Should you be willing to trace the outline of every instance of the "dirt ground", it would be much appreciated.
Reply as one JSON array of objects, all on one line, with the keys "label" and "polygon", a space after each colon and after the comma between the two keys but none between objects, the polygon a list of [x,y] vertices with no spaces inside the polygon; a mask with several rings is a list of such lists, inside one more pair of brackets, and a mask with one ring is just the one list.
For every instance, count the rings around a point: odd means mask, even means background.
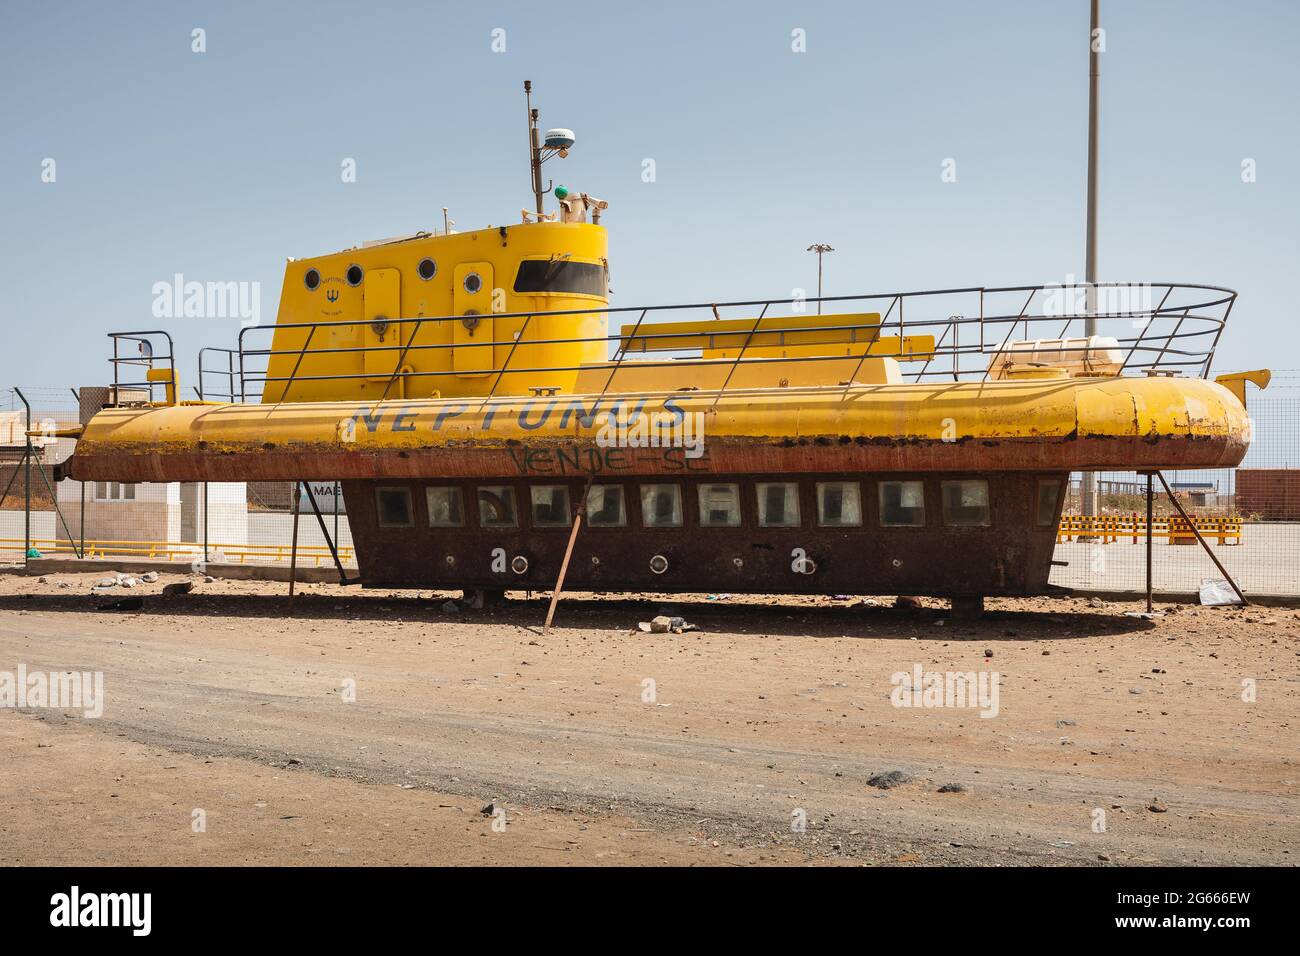
[{"label": "dirt ground", "polygon": [[[1287,608],[1215,609],[1157,604],[1165,616],[1149,621],[1124,615],[1138,605],[1092,605],[1083,599],[997,600],[979,623],[954,623],[937,600],[911,611],[860,600],[565,596],[550,635],[540,636],[546,600],[521,594],[496,610],[443,609],[449,594],[368,592],[322,584],[303,587],[290,610],[284,584],[200,580],[176,575],[130,590],[91,594],[97,575],[51,574],[46,579],[0,574],[0,670],[103,672],[104,714],[92,719],[67,707],[0,708],[0,862],[7,864],[901,864],[1294,864],[1299,858],[1300,612]],[[996,717],[971,707],[894,707],[892,675],[923,671],[999,673]],[[666,610],[700,627],[682,634],[639,632],[636,624]],[[96,610],[110,600],[139,596],[141,611]],[[888,770],[903,771],[904,783],[884,789],[867,781]],[[164,583],[197,580],[189,595],[161,596]]]}]

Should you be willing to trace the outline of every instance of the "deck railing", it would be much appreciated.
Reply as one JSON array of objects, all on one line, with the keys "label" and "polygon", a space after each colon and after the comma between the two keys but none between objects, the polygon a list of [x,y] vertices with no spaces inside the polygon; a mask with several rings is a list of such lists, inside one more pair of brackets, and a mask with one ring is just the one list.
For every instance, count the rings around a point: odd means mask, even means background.
[{"label": "deck railing", "polygon": [[[441,379],[466,374],[458,369],[403,371],[407,356],[456,348],[503,350],[504,361],[473,372],[492,379],[486,398],[495,394],[505,374],[578,372],[585,365],[530,365],[518,360],[519,346],[603,344],[611,365],[606,392],[625,363],[641,369],[679,367],[683,357],[700,366],[726,368],[721,387],[712,390],[721,396],[746,360],[770,364],[857,360],[855,371],[842,383],[847,391],[867,358],[893,357],[901,361],[903,380],[987,381],[995,363],[1016,341],[1083,339],[1087,322],[1123,356],[1119,374],[1208,376],[1219,340],[1237,295],[1226,288],[1186,283],[1101,283],[959,288],[804,299],[777,299],[493,314],[494,319],[518,320],[519,334],[506,339],[467,343],[419,341],[421,329],[462,321],[459,316],[411,317],[387,319],[387,327],[401,330],[400,342],[311,348],[323,331],[366,326],[361,320],[285,323],[241,329],[236,349],[202,349],[199,359],[198,397],[257,402],[263,390],[284,397],[297,382],[389,379],[381,397],[388,398],[396,384],[422,380],[432,393]],[[754,357],[750,349],[755,337],[782,342],[783,332],[867,335],[881,338],[871,349],[829,354]],[[704,336],[709,320],[752,319],[719,334],[741,342],[734,355],[706,358],[668,348],[669,340],[682,338],[681,331],[656,332],[656,323],[666,319],[697,319]],[[583,316],[636,319],[634,323],[599,337],[528,337],[530,323],[542,316]],[[395,370],[378,376],[372,371],[326,374],[303,373],[306,357],[366,354],[397,353],[383,364]],[[114,370],[125,364],[152,366],[159,356],[119,358],[118,342],[142,342],[165,332],[114,333]],[[305,330],[300,346],[278,349],[265,339],[279,329]],[[853,325],[834,321],[834,314],[879,314],[879,318]],[[1096,346],[1055,346],[1055,354],[1093,354]],[[784,328],[780,309],[813,325]],[[277,356],[290,365],[288,373],[272,375],[268,371]],[[916,350],[915,337],[934,336],[933,348]],[[629,360],[630,353],[661,353],[662,357]],[[171,361],[171,340],[166,337],[167,361]],[[826,324],[814,322],[826,309]]]}]

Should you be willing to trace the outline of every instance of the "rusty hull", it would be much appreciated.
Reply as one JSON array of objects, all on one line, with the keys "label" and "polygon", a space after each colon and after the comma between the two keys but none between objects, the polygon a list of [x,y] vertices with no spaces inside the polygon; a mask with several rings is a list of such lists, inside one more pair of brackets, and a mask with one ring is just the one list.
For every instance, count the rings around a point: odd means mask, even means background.
[{"label": "rusty hull", "polygon": [[[947,473],[941,477],[988,479],[992,515],[990,527],[950,527],[943,524],[938,475],[925,480],[925,527],[881,527],[878,520],[876,480],[916,478],[914,472],[862,477],[863,526],[850,528],[818,528],[815,483],[820,478],[844,480],[844,473],[811,474],[800,480],[801,528],[763,528],[756,524],[754,483],[790,479],[789,474],[682,477],[684,524],[681,528],[641,528],[638,482],[606,481],[625,485],[628,525],[617,528],[581,526],[566,579],[565,590],[835,594],[913,594],[943,597],[1041,594],[1047,590],[1062,494],[1050,524],[1035,524],[1036,480],[1055,479],[1065,488],[1068,472]],[[516,479],[502,483],[514,486],[522,525],[514,529],[478,528],[473,483],[438,481],[344,481],[343,490],[363,583],[371,587],[448,589],[463,588],[550,590],[556,582],[571,527],[529,528],[529,481]],[[720,481],[740,483],[743,521],[735,528],[700,527],[693,484]],[[467,507],[466,528],[430,528],[424,489],[429,485],[460,484]],[[380,487],[408,487],[414,511],[412,528],[378,526],[375,490]],[[793,570],[798,548],[817,564],[812,575]],[[586,480],[556,481],[553,476],[545,484],[565,483],[576,506]],[[527,558],[528,570],[520,575],[508,567],[515,555]],[[666,557],[669,569],[657,575],[649,565],[655,555]]]},{"label": "rusty hull", "polygon": [[201,442],[191,447],[82,442],[59,476],[85,481],[110,480],[135,482],[376,479],[452,477],[481,478],[528,475],[815,474],[854,474],[888,472],[1074,471],[1232,467],[1242,459],[1248,444],[1239,436],[1173,434],[1140,436],[1072,435],[1064,437],[931,439],[841,435],[800,438],[710,437],[700,458],[690,458],[682,448],[617,448],[564,438],[455,442],[403,448],[269,442],[237,450],[212,448]]}]

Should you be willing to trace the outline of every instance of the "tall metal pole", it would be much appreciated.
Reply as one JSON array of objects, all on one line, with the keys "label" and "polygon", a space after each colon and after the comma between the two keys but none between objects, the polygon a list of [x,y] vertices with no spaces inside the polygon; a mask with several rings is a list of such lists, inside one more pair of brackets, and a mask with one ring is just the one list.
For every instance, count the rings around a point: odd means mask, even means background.
[{"label": "tall metal pole", "polygon": [[538,133],[538,111],[531,107],[531,81],[525,80],[524,85],[529,132],[530,164],[532,180],[532,187],[535,197],[536,212],[539,218],[543,215],[543,193],[541,183],[541,164],[540,147]]},{"label": "tall metal pole", "polygon": [[26,442],[23,461],[25,489],[24,522],[25,535],[24,544],[24,566],[29,562],[32,547],[31,536],[31,462],[34,449],[31,439],[31,408],[30,404],[20,389],[16,387],[12,390],[24,404],[26,411],[26,423],[25,434]]},{"label": "tall metal pole", "polygon": [[[1099,0],[1091,0],[1091,10],[1089,40],[1089,101],[1086,232],[1085,293],[1086,297],[1085,336],[1090,338],[1097,334],[1096,308],[1097,304],[1095,286],[1097,280],[1096,269],[1098,154],[1098,109],[1100,52],[1098,39],[1099,21]],[[1095,516],[1099,510],[1096,475],[1092,472],[1085,472],[1082,477],[1081,495],[1082,514]]]},{"label": "tall metal pole", "polygon": [[822,293],[822,258],[825,253],[834,251],[833,247],[825,243],[814,243],[808,247],[806,251],[816,252],[818,260],[818,285],[817,289],[818,307],[817,311],[820,315],[822,311],[822,305],[821,301]]}]

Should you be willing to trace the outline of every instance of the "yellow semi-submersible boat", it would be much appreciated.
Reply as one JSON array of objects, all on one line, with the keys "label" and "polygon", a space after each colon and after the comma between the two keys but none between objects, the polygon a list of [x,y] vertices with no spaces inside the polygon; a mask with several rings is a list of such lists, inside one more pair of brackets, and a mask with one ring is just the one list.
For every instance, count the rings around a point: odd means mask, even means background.
[{"label": "yellow semi-submersible boat", "polygon": [[[200,355],[201,401],[184,401],[164,332],[116,333],[111,404],[90,418],[60,476],[87,481],[341,481],[362,584],[386,587],[551,589],[562,573],[570,590],[928,594],[976,603],[985,595],[1037,594],[1047,590],[1056,530],[1070,471],[1214,468],[1239,464],[1250,440],[1244,384],[1267,384],[1267,372],[1205,378],[1236,293],[1201,285],[1052,285],[610,309],[607,236],[597,199],[556,189],[561,208],[549,217],[526,212],[521,223],[460,233],[420,234],[287,263],[276,324],[243,330],[237,348],[220,352],[226,401],[211,402],[213,349]],[[121,353],[140,342],[153,343],[145,358]]]}]

